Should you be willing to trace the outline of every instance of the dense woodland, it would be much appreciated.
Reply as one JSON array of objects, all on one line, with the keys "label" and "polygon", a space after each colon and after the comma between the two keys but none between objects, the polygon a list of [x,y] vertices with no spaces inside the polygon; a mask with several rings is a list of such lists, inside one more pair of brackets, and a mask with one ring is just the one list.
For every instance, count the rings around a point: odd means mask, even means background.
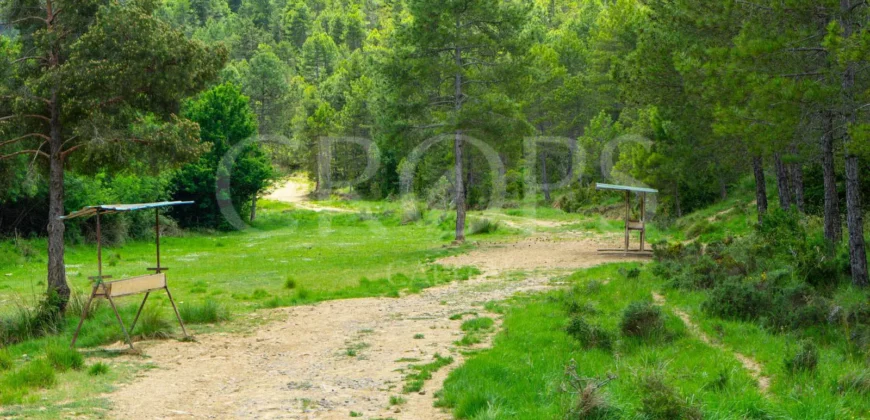
[{"label": "dense woodland", "polygon": [[[397,198],[402,192],[402,175],[412,151],[434,138],[410,179],[421,201],[457,210],[456,239],[464,239],[465,211],[492,205],[492,191],[505,188],[507,203],[532,202],[572,211],[595,202],[594,182],[645,184],[661,190],[656,215],[661,224],[726,197],[740,179],[755,179],[760,223],[770,206],[823,218],[825,237],[833,244],[848,243],[853,284],[868,285],[863,213],[868,210],[870,137],[869,8],[865,1],[607,0],[128,0],[4,0],[0,44],[0,233],[49,236],[49,289],[66,294],[62,239],[89,239],[93,229],[87,224],[64,226],[56,217],[90,203],[194,199],[198,207],[171,215],[183,227],[225,228],[214,191],[216,173],[229,170],[219,163],[230,150],[241,146],[233,171],[232,203],[244,214],[254,217],[257,197],[282,173],[308,172],[322,192],[361,175],[373,153],[381,162],[373,176],[341,192],[372,199]],[[113,231],[116,239],[148,235],[148,221],[117,217]],[[321,137],[371,138],[376,148],[339,141],[324,149]],[[256,134],[282,141],[256,144],[245,141]],[[495,152],[504,167],[493,169],[488,159]]]}]

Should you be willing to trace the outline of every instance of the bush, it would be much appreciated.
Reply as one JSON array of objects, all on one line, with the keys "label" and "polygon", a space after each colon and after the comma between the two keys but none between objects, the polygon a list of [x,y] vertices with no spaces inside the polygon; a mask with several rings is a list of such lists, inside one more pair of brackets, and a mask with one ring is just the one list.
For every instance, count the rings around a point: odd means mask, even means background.
[{"label": "bush", "polygon": [[665,420],[682,419],[691,420],[703,418],[701,411],[696,407],[688,403],[676,390],[669,386],[660,378],[656,376],[651,376],[644,380],[642,386],[644,393],[642,400],[641,412],[649,419],[658,420],[658,419]]},{"label": "bush", "polygon": [[55,372],[51,365],[45,360],[40,359],[29,363],[18,370],[11,373],[4,377],[2,382],[3,388],[16,390],[25,389],[38,389],[49,388],[56,383],[56,377]]},{"label": "bush", "polygon": [[49,345],[46,351],[46,360],[57,370],[63,372],[71,369],[74,370],[81,370],[84,365],[84,358],[78,351],[66,345],[60,343]]},{"label": "bush", "polygon": [[226,308],[214,301],[209,300],[204,302],[193,304],[184,304],[180,305],[179,312],[184,322],[193,324],[216,323],[229,320],[229,312]]},{"label": "bush", "polygon": [[719,285],[711,290],[708,295],[708,299],[702,304],[702,309],[709,314],[728,319],[746,320],[747,321],[756,320],[771,310],[772,302],[770,295],[754,283],[731,281]]},{"label": "bush", "polygon": [[472,222],[470,230],[470,234],[489,234],[494,233],[498,230],[499,226],[499,222],[484,218],[485,219],[479,219]]},{"label": "bush", "polygon": [[576,362],[572,359],[566,368],[566,380],[562,388],[575,395],[565,417],[568,420],[605,420],[622,418],[620,411],[614,407],[608,402],[603,389],[614,377],[612,376],[602,380],[580,377],[577,373]]},{"label": "bush", "polygon": [[14,361],[11,355],[8,351],[4,349],[0,349],[0,372],[11,369],[14,365]]},{"label": "bush", "polygon": [[654,336],[664,331],[664,321],[662,312],[660,308],[648,302],[634,302],[625,309],[620,324],[620,329],[625,336],[632,337],[642,337],[646,338]]},{"label": "bush", "polygon": [[423,213],[419,206],[416,205],[416,203],[410,203],[410,204],[403,206],[401,217],[401,223],[402,225],[414,223],[423,219]]},{"label": "bush", "polygon": [[866,395],[870,396],[870,371],[866,370],[858,372],[850,372],[838,380],[836,388],[838,393],[853,392],[862,395]]},{"label": "bush", "polygon": [[88,374],[92,376],[98,376],[107,374],[109,371],[109,366],[102,362],[98,362],[90,366],[88,370]]},{"label": "bush", "polygon": [[160,311],[154,310],[144,310],[137,323],[138,336],[144,339],[166,339],[171,336],[173,329],[173,325],[161,315]]},{"label": "bush", "polygon": [[815,344],[807,341],[803,343],[800,350],[792,356],[784,360],[785,370],[791,373],[806,372],[814,372],[817,367],[819,359],[819,351]]},{"label": "bush", "polygon": [[608,331],[598,326],[589,324],[582,318],[578,316],[573,316],[566,328],[566,332],[581,343],[584,348],[598,348],[607,350],[611,349],[614,340],[612,334]]},{"label": "bush", "polygon": [[287,289],[295,289],[297,285],[296,281],[293,277],[289,277],[285,280],[284,287]]}]

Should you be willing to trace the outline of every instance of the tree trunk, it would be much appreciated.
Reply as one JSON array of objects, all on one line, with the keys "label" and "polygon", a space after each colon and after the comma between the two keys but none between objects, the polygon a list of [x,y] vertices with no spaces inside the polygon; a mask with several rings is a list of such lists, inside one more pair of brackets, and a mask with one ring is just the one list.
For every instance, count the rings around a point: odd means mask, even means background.
[{"label": "tree trunk", "polygon": [[764,172],[763,161],[762,156],[758,155],[753,157],[752,163],[756,185],[756,202],[758,218],[758,223],[761,224],[767,212],[768,206],[765,175]]},{"label": "tree trunk", "polygon": [[852,277],[853,285],[861,287],[867,287],[870,283],[868,280],[868,271],[866,251],[863,227],[863,215],[861,206],[860,185],[859,175],[860,167],[859,161],[857,156],[849,156],[846,160],[846,180],[847,202],[847,224],[849,231],[849,243]]},{"label": "tree trunk", "polygon": [[834,128],[833,115],[828,112],[823,118],[823,127],[824,133],[821,139],[822,159],[824,186],[824,226],[825,238],[834,243],[839,243],[842,238],[842,227],[840,215],[839,199],[834,162]]},{"label": "tree trunk", "polygon": [[551,201],[551,197],[549,181],[547,165],[547,154],[546,150],[542,150],[540,156],[542,175],[542,187],[544,195],[545,201],[550,204]]},{"label": "tree trunk", "polygon": [[785,210],[789,210],[791,207],[791,195],[789,185],[789,175],[786,166],[782,161],[780,152],[778,152],[774,154],[776,177],[777,179],[778,195],[780,203],[780,207]]},{"label": "tree trunk", "polygon": [[[454,148],[456,188],[455,195],[456,214],[455,241],[460,242],[465,242],[466,205],[463,170],[463,149],[462,130],[458,129],[455,131]],[[457,118],[462,109],[462,84],[463,80],[461,71],[462,65],[462,53],[461,48],[456,47],[454,51],[454,58],[458,69],[455,75],[454,96],[455,103],[454,105]],[[457,30],[461,26],[459,21],[457,21]]]},{"label": "tree trunk", "polygon": [[[794,203],[800,213],[805,213],[805,198],[804,191],[803,168],[802,164],[800,162],[796,162],[790,165],[790,169],[791,178],[791,186],[793,194]],[[792,146],[792,154],[797,157],[797,148]]]},{"label": "tree trunk", "polygon": [[727,200],[728,196],[728,192],[727,185],[723,176],[719,176],[720,195],[720,199],[723,201]]},{"label": "tree trunk", "polygon": [[250,222],[254,222],[256,217],[257,203],[257,198],[258,200],[257,194],[254,194],[253,199],[252,197],[251,207]]},{"label": "tree trunk", "polygon": [[60,313],[64,312],[70,296],[70,289],[67,283],[65,271],[64,244],[64,237],[65,227],[64,222],[60,219],[64,214],[64,174],[62,148],[63,143],[62,130],[56,92],[53,92],[50,107],[50,157],[48,233],[48,272],[47,291],[49,295],[56,294],[58,298],[57,302]]}]

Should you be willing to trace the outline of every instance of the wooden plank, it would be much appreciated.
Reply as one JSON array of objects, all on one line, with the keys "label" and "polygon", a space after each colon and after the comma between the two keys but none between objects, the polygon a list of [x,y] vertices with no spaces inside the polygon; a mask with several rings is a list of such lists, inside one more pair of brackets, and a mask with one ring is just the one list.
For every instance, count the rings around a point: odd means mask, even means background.
[{"label": "wooden plank", "polygon": [[159,274],[143,276],[120,280],[103,284],[102,294],[113,297],[118,297],[142,293],[166,287],[166,277],[164,273]]},{"label": "wooden plank", "polygon": [[644,230],[645,228],[645,223],[641,221],[631,221],[627,222],[627,228],[630,230]]}]

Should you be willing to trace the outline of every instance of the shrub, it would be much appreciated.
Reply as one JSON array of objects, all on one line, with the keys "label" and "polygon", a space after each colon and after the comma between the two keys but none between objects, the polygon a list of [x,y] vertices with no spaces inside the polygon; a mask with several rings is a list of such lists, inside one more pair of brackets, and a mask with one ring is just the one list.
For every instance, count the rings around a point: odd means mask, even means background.
[{"label": "shrub", "polygon": [[603,389],[614,377],[612,376],[602,380],[580,377],[577,373],[576,362],[572,359],[566,368],[566,380],[562,388],[575,395],[565,417],[568,420],[601,420],[618,419],[622,417],[620,411],[608,403],[606,396]]},{"label": "shrub", "polygon": [[285,281],[283,286],[287,289],[295,289],[297,285],[296,280],[292,277],[288,277]]},{"label": "shrub", "polygon": [[102,362],[98,362],[90,366],[88,370],[88,374],[92,376],[98,376],[107,374],[109,371],[109,366]]},{"label": "shrub", "polygon": [[192,324],[215,323],[225,321],[229,319],[229,313],[227,309],[211,299],[204,302],[193,304],[184,304],[180,305],[179,312],[184,322]]},{"label": "shrub", "polygon": [[850,372],[837,381],[837,392],[843,393],[846,392],[853,392],[862,395],[870,395],[870,371],[866,370],[863,370],[859,372]]},{"label": "shrub", "polygon": [[498,230],[499,226],[499,222],[484,218],[485,219],[479,219],[472,222],[470,232],[472,234],[489,234],[494,233]]},{"label": "shrub", "polygon": [[4,349],[0,349],[0,371],[10,370],[14,365],[14,361],[11,355],[8,351]]},{"label": "shrub", "polygon": [[606,330],[598,326],[588,324],[585,320],[578,316],[573,316],[566,328],[566,332],[581,343],[586,348],[592,348],[611,349],[614,340],[612,334]]},{"label": "shrub", "polygon": [[402,208],[401,221],[402,224],[411,224],[423,219],[423,215],[422,211],[419,206],[416,205],[416,203],[412,203]]},{"label": "shrub", "polygon": [[806,372],[814,372],[817,367],[819,359],[819,349],[811,342],[808,341],[803,343],[800,350],[792,356],[784,360],[785,370],[791,373]]},{"label": "shrub", "polygon": [[772,306],[772,301],[770,295],[753,283],[735,281],[731,281],[719,285],[712,289],[708,295],[708,299],[702,304],[702,309],[709,314],[728,319],[734,319],[750,321],[755,320],[764,314],[769,312]]},{"label": "shrub", "polygon": [[71,369],[74,370],[81,370],[84,366],[84,357],[76,350],[66,345],[59,343],[49,345],[46,351],[46,360],[57,370],[63,372]]},{"label": "shrub", "polygon": [[639,302],[631,303],[624,311],[620,324],[620,329],[625,336],[632,337],[650,337],[663,332],[664,328],[663,314],[660,308],[648,302]]},{"label": "shrub", "polygon": [[696,407],[690,404],[674,389],[668,385],[659,376],[652,376],[647,378],[643,382],[642,387],[644,394],[642,401],[641,411],[647,418],[656,420],[660,419],[663,420],[682,419],[691,420],[703,418],[701,411]]},{"label": "shrub", "polygon": [[145,339],[166,339],[171,336],[173,329],[173,325],[161,315],[160,311],[154,310],[145,310],[140,317],[137,326],[138,336]]},{"label": "shrub", "polygon": [[55,372],[51,365],[45,360],[40,359],[29,363],[4,377],[3,382],[4,388],[13,389],[34,389],[49,388],[56,383],[56,377]]}]

